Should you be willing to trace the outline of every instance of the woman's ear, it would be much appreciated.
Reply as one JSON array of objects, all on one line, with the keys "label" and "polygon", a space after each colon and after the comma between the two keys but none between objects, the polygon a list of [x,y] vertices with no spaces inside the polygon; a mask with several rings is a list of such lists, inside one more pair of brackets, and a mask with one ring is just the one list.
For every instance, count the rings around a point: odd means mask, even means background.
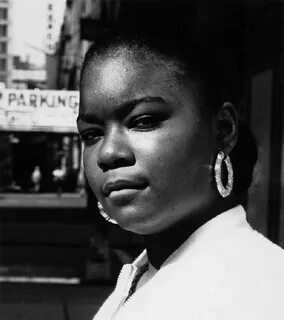
[{"label": "woman's ear", "polygon": [[225,102],[220,109],[217,115],[216,120],[216,128],[217,142],[218,146],[225,154],[229,154],[236,144],[238,137],[238,117],[237,112],[233,104],[229,102]]}]

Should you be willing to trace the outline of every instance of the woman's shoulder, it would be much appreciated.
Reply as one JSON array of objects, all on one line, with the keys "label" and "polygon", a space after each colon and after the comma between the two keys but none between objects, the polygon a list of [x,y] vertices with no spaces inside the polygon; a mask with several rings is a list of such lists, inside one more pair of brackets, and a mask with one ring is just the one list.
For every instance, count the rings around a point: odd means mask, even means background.
[{"label": "woman's shoulder", "polygon": [[284,250],[278,245],[269,240],[266,236],[254,229],[247,220],[247,214],[242,206],[238,206],[225,213],[223,219],[227,219],[227,224],[224,226],[227,228],[227,232],[223,231],[224,235],[217,244],[216,248],[216,252],[225,258],[227,257],[240,262],[245,261],[247,267],[249,263],[254,264],[268,265],[270,264],[273,266],[276,262],[284,268]]},{"label": "woman's shoulder", "polygon": [[268,238],[259,232],[249,225],[245,228],[241,228],[237,231],[235,235],[232,235],[231,243],[232,249],[237,256],[243,256],[247,261],[251,261],[257,263],[263,262],[273,265],[277,262],[283,266],[284,262],[284,250],[278,245],[269,240]]},{"label": "woman's shoulder", "polygon": [[226,260],[241,264],[244,260],[253,264],[258,263],[263,260],[274,261],[278,261],[284,264],[284,250],[280,247],[269,240],[263,235],[251,227],[247,220],[245,209],[240,205],[220,214],[205,224],[194,233],[168,260],[178,264],[192,264],[193,261],[202,257],[214,260],[218,260],[226,262]]},{"label": "woman's shoulder", "polygon": [[[199,233],[196,237],[192,246],[191,242],[185,245],[183,249],[173,262],[170,268],[174,271],[168,276],[181,277],[180,286],[189,287],[196,281],[196,286],[200,287],[203,282],[206,289],[211,283],[213,291],[221,287],[233,292],[250,292],[251,295],[256,291],[262,292],[264,296],[270,289],[275,291],[277,288],[284,287],[284,250],[280,247],[252,228],[246,220],[244,214],[240,217],[238,212],[233,213],[233,217],[220,217],[203,231],[206,235],[201,234],[202,239],[199,239]],[[228,230],[223,230],[225,226]]]}]

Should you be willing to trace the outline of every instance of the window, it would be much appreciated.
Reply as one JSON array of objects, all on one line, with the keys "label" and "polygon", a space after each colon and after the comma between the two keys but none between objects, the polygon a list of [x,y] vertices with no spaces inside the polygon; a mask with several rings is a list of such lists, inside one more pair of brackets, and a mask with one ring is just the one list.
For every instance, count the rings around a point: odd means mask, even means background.
[{"label": "window", "polygon": [[6,60],[7,62],[6,58],[0,58],[0,71],[6,71]]},{"label": "window", "polygon": [[0,20],[7,20],[8,16],[8,12],[7,8],[0,8]]},{"label": "window", "polygon": [[7,26],[5,25],[0,25],[0,37],[7,37]]},{"label": "window", "polygon": [[0,42],[0,54],[6,54],[7,52],[7,43],[5,42]]}]

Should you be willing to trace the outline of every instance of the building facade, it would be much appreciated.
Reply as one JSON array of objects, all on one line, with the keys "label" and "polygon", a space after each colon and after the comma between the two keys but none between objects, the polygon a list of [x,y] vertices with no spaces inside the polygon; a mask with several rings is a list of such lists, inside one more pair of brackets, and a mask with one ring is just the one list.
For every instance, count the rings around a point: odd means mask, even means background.
[{"label": "building facade", "polygon": [[[96,36],[92,34],[88,36],[82,34],[86,31],[88,33],[90,29],[89,22],[99,22],[106,15],[111,21],[112,17],[108,13],[112,7],[117,8],[112,15],[114,20],[118,13],[120,1],[86,0],[77,1],[73,0],[67,0],[63,26],[62,27],[59,48],[59,70],[58,87],[68,89],[77,90],[79,86],[79,82],[81,66],[85,53]],[[97,29],[95,25],[94,32],[96,33]]]},{"label": "building facade", "polygon": [[9,87],[11,83],[11,69],[12,65],[11,54],[11,23],[10,15],[12,8],[12,2],[8,0],[1,0],[0,3],[0,80],[5,86]]},{"label": "building facade", "polygon": [[40,169],[42,177],[39,192],[55,192],[56,186],[53,175],[54,170],[59,169],[64,172],[63,191],[68,192],[76,192],[77,183],[80,167],[81,148],[76,126],[76,119],[78,111],[79,99],[79,95],[77,91],[32,90],[2,89],[0,97],[0,145],[1,149],[0,160],[0,190],[3,192],[7,191],[30,192],[33,188],[32,174],[36,166]]},{"label": "building facade", "polygon": [[36,89],[34,88],[43,89],[47,89],[47,73],[46,68],[32,64],[29,59],[23,60],[22,56],[13,56],[12,59],[13,60],[11,74],[10,88],[19,89]]},{"label": "building facade", "polygon": [[[24,60],[18,56],[13,56],[11,51],[11,21],[10,17],[13,9],[12,0],[0,0],[0,84],[1,95],[0,102],[0,192],[14,191],[21,192],[30,192],[33,187],[31,177],[34,167],[39,166],[42,175],[40,192],[54,192],[56,188],[53,178],[52,172],[60,167],[65,173],[63,192],[76,192],[78,177],[80,169],[81,146],[76,129],[76,116],[78,105],[78,91],[57,91],[57,80],[54,76],[58,74],[58,63],[56,45],[55,11],[58,4],[52,0],[46,0],[46,48],[41,51],[47,55],[46,67],[34,65],[29,59]],[[71,116],[64,114],[64,109],[73,111]],[[65,123],[59,122],[64,119]],[[6,99],[7,94],[10,98]]]}]

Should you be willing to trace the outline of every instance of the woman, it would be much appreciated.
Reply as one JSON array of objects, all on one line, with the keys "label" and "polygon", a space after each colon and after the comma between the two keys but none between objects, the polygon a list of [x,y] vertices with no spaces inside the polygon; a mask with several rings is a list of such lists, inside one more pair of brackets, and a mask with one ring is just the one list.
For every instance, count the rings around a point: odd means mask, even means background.
[{"label": "woman", "polygon": [[[255,141],[240,119],[234,105],[236,79],[231,57],[217,33],[196,31],[193,26],[186,23],[182,24],[179,16],[178,23],[172,23],[165,33],[164,25],[161,33],[154,28],[147,19],[147,28],[134,28],[133,21],[139,26],[139,18],[132,19],[131,28],[123,28],[92,46],[87,53],[83,64],[80,87],[80,108],[78,120],[78,128],[84,144],[84,167],[89,183],[99,202],[99,208],[105,217],[125,229],[143,235],[145,239],[146,250],[131,264],[123,266],[116,288],[97,314],[96,319],[284,319],[284,307],[279,290],[284,288],[284,255],[282,250],[251,228],[247,222],[245,212],[241,205],[252,179],[252,171],[258,154]],[[171,8],[167,7],[168,12],[173,15]]]}]

